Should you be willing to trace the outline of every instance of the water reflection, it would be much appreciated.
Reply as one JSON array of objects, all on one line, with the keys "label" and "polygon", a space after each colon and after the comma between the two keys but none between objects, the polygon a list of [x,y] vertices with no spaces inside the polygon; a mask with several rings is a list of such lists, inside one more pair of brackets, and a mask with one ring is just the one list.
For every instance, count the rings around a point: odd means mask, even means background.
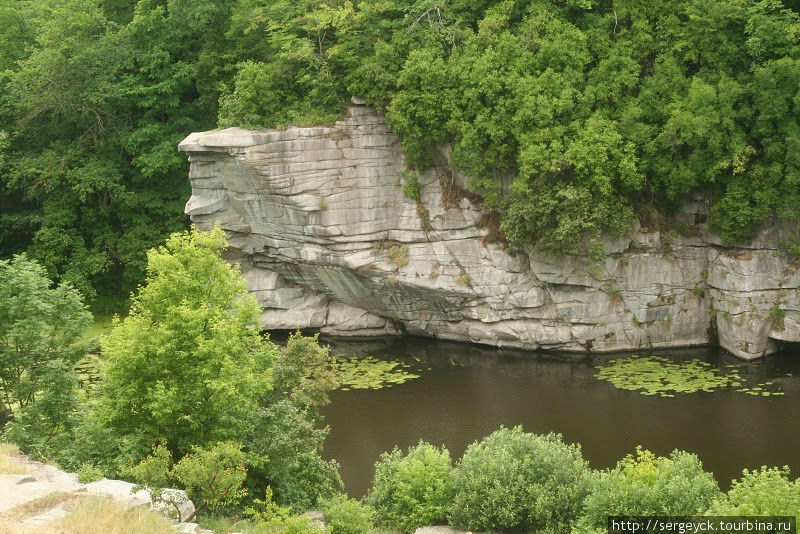
[{"label": "water reflection", "polygon": [[[369,488],[373,465],[380,453],[396,445],[403,448],[422,440],[447,446],[455,458],[460,457],[467,445],[502,426],[522,425],[528,432],[561,432],[567,441],[582,443],[584,454],[594,468],[608,467],[640,444],[662,455],[676,448],[696,452],[724,487],[745,468],[763,465],[789,465],[794,473],[800,475],[800,351],[787,351],[755,363],[743,364],[740,370],[743,378],[779,383],[786,396],[764,398],[751,396],[729,390],[661,398],[615,389],[611,384],[595,379],[592,365],[620,355],[593,356],[559,355],[495,349],[417,338],[396,338],[350,342],[325,338],[335,352],[407,359],[431,368],[418,379],[384,390],[334,392],[325,416],[332,429],[326,445],[326,454],[340,462],[348,494],[360,496]],[[657,353],[677,360],[699,358],[718,365],[742,362],[716,349],[695,349]]]}]

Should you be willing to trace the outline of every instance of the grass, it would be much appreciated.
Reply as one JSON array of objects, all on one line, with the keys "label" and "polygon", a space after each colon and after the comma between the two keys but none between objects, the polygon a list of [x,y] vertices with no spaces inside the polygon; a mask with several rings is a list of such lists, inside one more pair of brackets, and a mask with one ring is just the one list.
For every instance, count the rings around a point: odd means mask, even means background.
[{"label": "grass", "polygon": [[93,323],[84,331],[83,338],[85,340],[95,339],[110,332],[112,325],[113,315],[95,314]]},{"label": "grass", "polygon": [[175,530],[170,521],[159,513],[150,511],[143,507],[129,508],[109,497],[88,497],[78,499],[71,507],[70,514],[55,524],[58,531],[67,534],[175,534]]},{"label": "grass", "polygon": [[29,471],[25,466],[17,462],[13,457],[20,455],[19,449],[14,445],[6,443],[0,442],[0,474],[27,474]]},{"label": "grass", "polygon": [[196,521],[200,524],[201,528],[211,530],[218,533],[235,532],[243,534],[263,534],[266,530],[260,527],[252,521],[245,519],[222,516],[211,514],[204,514],[199,516]]},{"label": "grass", "polygon": [[4,515],[17,519],[22,519],[38,515],[60,504],[76,498],[77,497],[73,494],[63,492],[55,491],[44,496],[18,505],[7,511]]}]

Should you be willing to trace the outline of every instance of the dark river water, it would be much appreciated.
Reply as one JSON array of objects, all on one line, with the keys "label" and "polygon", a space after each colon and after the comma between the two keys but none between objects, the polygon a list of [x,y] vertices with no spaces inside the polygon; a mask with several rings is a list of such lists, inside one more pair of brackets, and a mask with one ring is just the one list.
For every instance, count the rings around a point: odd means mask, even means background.
[{"label": "dark river water", "polygon": [[538,433],[559,432],[566,441],[581,443],[585,457],[594,468],[609,467],[640,444],[662,456],[677,448],[697,453],[707,470],[713,472],[724,489],[744,469],[767,465],[790,466],[795,477],[800,474],[800,349],[795,347],[755,363],[743,363],[717,349],[691,349],[656,353],[676,360],[699,358],[717,365],[742,364],[738,372],[748,381],[772,380],[785,392],[785,396],[756,397],[729,390],[679,395],[674,398],[651,397],[623,390],[595,378],[595,365],[621,354],[588,357],[492,349],[471,345],[408,337],[354,342],[325,339],[335,353],[364,354],[407,361],[422,370],[420,378],[383,390],[335,391],[324,414],[331,430],[326,446],[326,455],[339,461],[348,494],[361,497],[370,485],[374,464],[381,452],[397,447],[405,448],[421,440],[448,447],[454,459],[460,457],[467,445],[502,426],[522,425],[526,431]]}]

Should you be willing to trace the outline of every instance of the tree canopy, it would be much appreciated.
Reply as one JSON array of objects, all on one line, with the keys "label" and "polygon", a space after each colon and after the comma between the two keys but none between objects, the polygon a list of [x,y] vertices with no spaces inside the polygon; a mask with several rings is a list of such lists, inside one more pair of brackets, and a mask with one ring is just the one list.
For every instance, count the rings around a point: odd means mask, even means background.
[{"label": "tree canopy", "polygon": [[401,136],[411,170],[421,170],[433,163],[438,147],[452,146],[454,166],[472,178],[472,187],[500,217],[502,231],[513,246],[533,244],[552,251],[581,251],[601,234],[625,232],[635,217],[654,206],[667,213],[692,196],[708,201],[712,223],[727,243],[747,239],[758,223],[774,216],[800,218],[800,8],[795,0],[670,0],[653,5],[627,0],[233,0],[0,0],[0,254],[26,251],[59,280],[69,281],[97,304],[108,298],[125,298],[144,277],[146,250],[186,224],[181,207],[188,195],[187,165],[175,150],[178,141],[191,131],[235,124],[253,128],[329,122],[340,115],[351,93],[384,110],[390,124]]}]

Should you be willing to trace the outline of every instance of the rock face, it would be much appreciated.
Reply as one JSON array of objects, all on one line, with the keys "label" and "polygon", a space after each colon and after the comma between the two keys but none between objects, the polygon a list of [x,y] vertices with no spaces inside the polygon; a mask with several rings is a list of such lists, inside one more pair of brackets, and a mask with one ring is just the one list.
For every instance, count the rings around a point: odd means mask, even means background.
[{"label": "rock face", "polygon": [[785,251],[785,245],[798,237],[798,227],[778,222],[762,229],[753,241],[735,248],[723,247],[706,225],[706,202],[694,201],[685,206],[681,235],[633,229],[629,237],[606,243],[604,259],[570,256],[554,258],[533,249],[512,253],[492,241],[494,224],[464,187],[463,179],[444,163],[420,175],[420,199],[412,201],[403,194],[405,162],[399,141],[378,113],[366,106],[352,105],[346,117],[331,126],[253,132],[234,128],[191,134],[179,146],[189,156],[192,194],[184,209],[198,228],[207,229],[218,223],[229,233],[231,260],[240,263],[249,289],[262,305],[261,323],[268,329],[312,328],[335,335],[366,336],[406,333],[501,346],[572,351],[612,351],[718,343],[736,355],[750,360],[776,350],[776,340],[800,342],[800,263]]},{"label": "rock face", "polygon": [[72,501],[91,496],[109,497],[129,508],[145,506],[163,513],[174,520],[176,531],[197,533],[201,531],[196,524],[179,522],[181,518],[186,519],[194,514],[195,506],[184,491],[168,488],[163,490],[165,496],[170,499],[170,504],[153,500],[148,490],[133,491],[135,484],[121,480],[103,479],[88,483],[81,483],[75,473],[67,473],[54,466],[30,460],[24,455],[0,451],[0,457],[6,469],[11,468],[12,473],[0,473],[0,532],[62,532],[53,524],[69,515]]}]

